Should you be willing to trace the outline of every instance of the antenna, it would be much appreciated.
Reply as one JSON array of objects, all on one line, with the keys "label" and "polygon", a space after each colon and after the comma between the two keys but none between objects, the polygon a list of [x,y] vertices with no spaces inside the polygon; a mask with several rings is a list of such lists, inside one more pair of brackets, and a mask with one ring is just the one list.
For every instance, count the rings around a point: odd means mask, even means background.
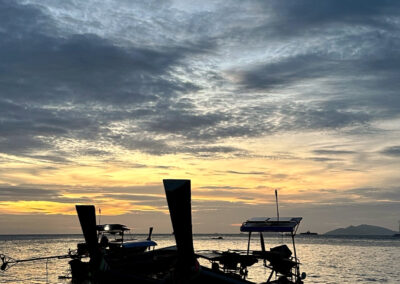
[{"label": "antenna", "polygon": [[276,201],[277,215],[277,220],[279,223],[279,214],[278,199],[278,193],[276,188],[275,193]]},{"label": "antenna", "polygon": [[99,219],[98,222],[100,226],[101,224],[101,209],[99,206]]}]

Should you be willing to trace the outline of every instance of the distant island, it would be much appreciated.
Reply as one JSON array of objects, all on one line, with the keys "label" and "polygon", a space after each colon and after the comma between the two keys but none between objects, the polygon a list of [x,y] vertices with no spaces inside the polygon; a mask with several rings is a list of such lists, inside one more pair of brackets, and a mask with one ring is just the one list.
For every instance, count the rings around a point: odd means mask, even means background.
[{"label": "distant island", "polygon": [[330,231],[325,233],[324,235],[373,235],[377,236],[380,235],[391,236],[395,234],[396,232],[392,230],[382,227],[363,224],[362,225],[356,226],[350,226],[346,228],[341,228]]}]

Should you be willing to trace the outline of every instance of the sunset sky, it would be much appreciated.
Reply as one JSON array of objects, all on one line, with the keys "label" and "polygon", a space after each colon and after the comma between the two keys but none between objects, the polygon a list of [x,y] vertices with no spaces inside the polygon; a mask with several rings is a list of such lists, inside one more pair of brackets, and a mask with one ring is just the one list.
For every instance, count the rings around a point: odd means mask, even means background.
[{"label": "sunset sky", "polygon": [[338,227],[363,224],[377,225],[396,230],[400,214],[400,2],[357,0],[218,1],[46,0],[0,0],[0,234],[33,233],[80,233],[74,204],[93,204],[102,210],[102,222],[124,223],[138,232],[146,232],[149,226],[155,226],[155,233],[168,233],[172,231],[161,179],[183,178],[192,180],[193,231],[197,233],[239,233],[239,224],[252,216],[276,216],[274,190],[279,189],[280,216],[304,216],[300,231],[310,230],[322,233]]}]

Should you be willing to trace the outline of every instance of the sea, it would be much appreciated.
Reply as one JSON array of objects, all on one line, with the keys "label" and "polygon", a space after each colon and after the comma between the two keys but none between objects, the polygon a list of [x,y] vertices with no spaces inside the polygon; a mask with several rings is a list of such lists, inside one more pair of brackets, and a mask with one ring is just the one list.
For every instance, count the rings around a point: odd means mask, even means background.
[{"label": "sea", "polygon": [[[311,236],[297,235],[296,240],[296,250],[301,263],[301,272],[306,272],[307,276],[303,283],[400,283],[400,238],[365,236],[337,237],[321,235]],[[64,255],[70,250],[76,249],[76,244],[83,241],[83,237],[79,235],[0,235],[0,254],[19,260],[38,257]],[[18,263],[5,271],[0,271],[0,283],[70,283],[69,279],[59,278],[69,275],[68,259],[53,259]],[[218,235],[200,234],[193,236],[195,249],[197,252],[217,250],[221,251],[230,250],[247,250],[247,234],[225,234]],[[249,269],[248,280],[257,283],[265,282],[270,272],[259,262]],[[286,244],[292,250],[291,237],[282,235],[264,235],[267,249],[279,245]],[[172,235],[156,235],[152,239],[158,243],[158,248],[174,245],[175,241]],[[255,236],[252,240],[250,249],[260,250],[259,239]],[[202,260],[200,264],[209,265],[208,260]],[[144,235],[134,235],[138,239],[147,237]],[[219,235],[223,239],[216,239]]]}]

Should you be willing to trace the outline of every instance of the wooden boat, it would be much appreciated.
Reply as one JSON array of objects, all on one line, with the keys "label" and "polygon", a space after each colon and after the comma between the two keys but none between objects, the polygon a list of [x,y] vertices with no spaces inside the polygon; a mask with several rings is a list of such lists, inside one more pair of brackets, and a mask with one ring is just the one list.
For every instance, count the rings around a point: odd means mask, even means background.
[{"label": "wooden boat", "polygon": [[[129,230],[126,226],[119,224],[108,224],[96,226],[95,206],[91,205],[77,205],[76,208],[79,219],[85,240],[85,244],[78,244],[78,254],[69,262],[70,264],[73,283],[115,283],[123,283],[133,281],[138,281],[138,283],[157,283],[157,276],[163,278],[175,264],[177,255],[176,248],[172,247],[155,250],[154,247],[157,244],[151,240],[152,228],[150,230],[148,238],[144,240],[124,240],[125,232]],[[85,256],[89,256],[89,261],[85,261]],[[109,240],[110,235],[115,239]]]}]

